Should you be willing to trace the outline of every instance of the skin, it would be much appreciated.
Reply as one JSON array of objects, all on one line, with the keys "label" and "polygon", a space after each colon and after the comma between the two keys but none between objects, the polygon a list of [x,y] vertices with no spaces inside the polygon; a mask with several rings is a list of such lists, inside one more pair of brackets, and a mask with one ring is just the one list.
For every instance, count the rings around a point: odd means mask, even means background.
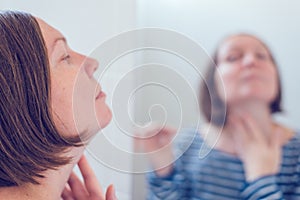
[{"label": "skin", "polygon": [[[47,48],[50,66],[51,90],[51,105],[55,124],[62,135],[67,137],[84,134],[89,134],[84,136],[91,137],[108,124],[112,117],[111,112],[105,102],[105,93],[103,93],[100,86],[94,78],[93,74],[98,67],[97,61],[80,54],[70,49],[63,35],[57,30],[49,25],[41,19],[37,19],[43,35]],[[101,200],[114,200],[116,198],[113,186],[109,186],[104,194],[101,188],[92,169],[83,155],[84,147],[73,147],[66,155],[74,158],[70,164],[63,166],[56,170],[49,170],[45,172],[45,178],[38,180],[40,185],[27,184],[17,187],[0,188],[0,196],[4,196],[8,200],[28,199],[32,200],[39,199],[49,200],[58,199],[69,199],[90,200],[94,199]],[[73,168],[77,163],[83,178],[83,182],[72,172]]]},{"label": "skin", "polygon": [[[268,104],[270,102],[275,99],[278,89],[277,71],[268,51],[261,42],[254,38],[249,36],[234,36],[229,38],[220,46],[218,56],[218,70],[219,76],[216,76],[216,81],[220,96],[227,105],[228,106],[235,106],[240,103],[244,103],[244,101],[251,101]],[[225,88],[224,92],[220,89],[222,84]],[[226,101],[225,98],[225,93],[226,95]],[[223,80],[218,80],[219,78]]]},{"label": "skin", "polygon": [[[172,144],[171,142],[174,137],[176,133],[176,130],[170,127],[159,127],[158,125],[154,125],[142,130],[145,134],[137,133],[134,143],[135,143],[135,149],[147,153],[148,159],[149,159],[153,169],[155,169],[156,174],[160,176],[165,176],[169,174],[173,167],[171,163],[175,160],[172,151]],[[140,135],[146,136],[148,137],[138,137]]]},{"label": "skin", "polygon": [[[218,69],[215,78],[217,90],[227,107],[227,112],[228,120],[225,126],[221,128],[207,125],[200,133],[209,135],[202,138],[207,138],[206,143],[212,147],[236,156],[240,158],[244,164],[247,181],[252,181],[260,177],[267,175],[275,174],[279,171],[282,146],[294,135],[293,131],[273,121],[269,105],[275,98],[278,92],[278,76],[277,71],[268,51],[262,43],[254,37],[245,35],[238,35],[227,38],[221,45],[218,50]],[[176,132],[168,127],[162,129],[158,132],[155,126],[145,131],[152,136],[147,139],[141,139],[137,138],[137,144],[146,152],[153,152],[167,146],[171,141]],[[166,166],[166,161],[172,161],[173,157],[171,148],[164,148],[163,156],[150,156],[149,158],[158,176],[166,176],[172,171],[172,164]],[[214,138],[218,138],[217,142]],[[218,133],[221,133],[219,138]]]},{"label": "skin", "polygon": [[93,200],[93,199],[97,200],[101,199],[112,200],[117,199],[115,195],[115,193],[113,185],[110,185],[107,189],[107,190],[106,194],[103,193],[94,173],[92,169],[89,165],[85,157],[83,155],[78,162],[78,166],[83,177],[84,182],[82,184],[82,181],[78,178],[74,172],[72,172],[66,185],[61,196],[64,200],[80,199],[84,200],[86,199]]},{"label": "skin", "polygon": [[[98,61],[80,54],[72,50],[68,45],[64,36],[57,30],[40,19],[38,19],[49,55],[51,79],[52,105],[54,120],[60,132],[66,136],[74,136],[74,134],[82,133],[85,131],[94,134],[110,122],[112,115],[110,110],[105,102],[105,94],[93,76],[94,72],[98,67]],[[100,93],[101,91],[100,98],[96,98]]]},{"label": "skin", "polygon": [[[74,134],[81,134],[87,131],[91,136],[104,127],[110,122],[112,115],[110,110],[105,101],[106,96],[98,83],[93,76],[94,73],[98,67],[98,61],[80,54],[70,49],[64,36],[57,30],[46,23],[42,19],[37,19],[47,47],[50,64],[52,99],[52,106],[55,123],[61,133],[66,136],[74,136]],[[64,188],[62,195],[62,199],[115,199],[114,191],[112,186],[109,187],[105,196],[102,192],[101,188],[94,174],[85,157],[81,157],[78,163],[79,168],[84,180],[83,184],[75,173],[71,173],[67,184]]]}]

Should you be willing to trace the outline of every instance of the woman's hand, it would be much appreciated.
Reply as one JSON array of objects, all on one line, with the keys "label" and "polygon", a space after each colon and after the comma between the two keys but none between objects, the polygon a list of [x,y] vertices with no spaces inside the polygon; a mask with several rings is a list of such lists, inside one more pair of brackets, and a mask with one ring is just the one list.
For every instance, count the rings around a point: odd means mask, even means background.
[{"label": "woman's hand", "polygon": [[229,120],[229,124],[232,128],[234,141],[237,153],[243,162],[247,181],[252,181],[258,178],[263,176],[270,175],[278,173],[280,167],[281,159],[281,148],[282,144],[281,139],[282,137],[279,129],[274,129],[272,126],[271,133],[263,133],[255,120],[250,116],[246,114],[240,114],[237,116],[230,116]]},{"label": "woman's hand", "polygon": [[156,172],[160,176],[164,176],[170,173],[172,169],[172,162],[174,161],[174,157],[172,151],[172,146],[171,142],[177,131],[170,127],[164,127],[162,128],[157,125],[154,125],[146,129],[143,129],[143,133],[140,132],[136,134],[135,142],[136,148],[141,149],[143,153],[147,153],[147,155],[152,165]]},{"label": "woman's hand", "polygon": [[79,159],[78,165],[83,178],[84,182],[81,181],[74,172],[72,172],[61,196],[63,200],[116,200],[115,192],[113,186],[111,185],[108,187],[105,196],[104,195],[102,191],[101,187],[92,169],[86,159],[84,155]]}]

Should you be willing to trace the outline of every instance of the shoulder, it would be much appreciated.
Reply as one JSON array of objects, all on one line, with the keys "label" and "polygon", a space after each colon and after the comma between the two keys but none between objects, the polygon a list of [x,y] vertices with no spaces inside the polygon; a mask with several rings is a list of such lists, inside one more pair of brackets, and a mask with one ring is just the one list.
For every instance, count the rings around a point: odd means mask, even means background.
[{"label": "shoulder", "polygon": [[[300,149],[300,132],[299,130],[295,130],[294,132],[293,130],[293,135],[289,138],[284,146],[284,147]],[[299,153],[300,155],[300,150]]]},{"label": "shoulder", "polygon": [[294,131],[294,133],[292,137],[283,145],[282,150],[283,162],[289,162],[293,161],[293,163],[298,163],[298,160],[300,160],[300,131]]}]

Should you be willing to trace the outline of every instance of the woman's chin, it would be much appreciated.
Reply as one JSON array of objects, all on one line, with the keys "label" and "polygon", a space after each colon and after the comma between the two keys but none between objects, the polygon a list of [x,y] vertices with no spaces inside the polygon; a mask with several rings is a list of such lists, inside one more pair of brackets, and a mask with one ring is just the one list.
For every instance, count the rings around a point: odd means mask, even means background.
[{"label": "woman's chin", "polygon": [[103,129],[111,122],[112,118],[112,113],[110,109],[108,107],[107,110],[104,116],[102,115],[104,114],[100,113],[98,114],[98,118],[97,118],[99,130],[98,131],[102,130]]}]

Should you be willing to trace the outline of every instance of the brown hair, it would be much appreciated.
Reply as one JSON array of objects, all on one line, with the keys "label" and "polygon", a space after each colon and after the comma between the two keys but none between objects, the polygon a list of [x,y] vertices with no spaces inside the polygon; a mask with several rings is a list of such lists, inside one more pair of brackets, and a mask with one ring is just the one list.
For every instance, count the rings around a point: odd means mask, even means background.
[{"label": "brown hair", "polygon": [[248,34],[235,34],[237,35],[232,35],[226,38],[220,42],[215,51],[212,58],[213,62],[210,62],[207,68],[207,71],[201,84],[200,91],[200,104],[201,112],[203,113],[206,120],[217,126],[223,126],[226,122],[226,105],[221,99],[217,91],[215,81],[215,76],[216,68],[218,64],[218,51],[223,42],[230,37],[235,36],[247,36],[252,37],[256,39],[261,42],[264,47],[266,48],[269,53],[271,60],[275,66],[277,71],[278,77],[278,91],[277,95],[274,100],[270,105],[270,109],[272,113],[280,112],[282,111],[281,104],[282,94],[281,83],[278,70],[278,67],[274,58],[268,46],[264,43],[258,38],[252,35]]},{"label": "brown hair", "polygon": [[0,13],[0,117],[0,186],[15,186],[27,183],[39,184],[36,178],[40,178],[45,177],[41,174],[48,169],[55,169],[70,162],[71,158],[62,155],[67,151],[69,147],[82,145],[79,136],[75,138],[63,138],[56,128],[51,114],[50,91],[50,75],[49,62],[45,45],[40,28],[35,18],[29,14],[20,12],[6,11]]}]

